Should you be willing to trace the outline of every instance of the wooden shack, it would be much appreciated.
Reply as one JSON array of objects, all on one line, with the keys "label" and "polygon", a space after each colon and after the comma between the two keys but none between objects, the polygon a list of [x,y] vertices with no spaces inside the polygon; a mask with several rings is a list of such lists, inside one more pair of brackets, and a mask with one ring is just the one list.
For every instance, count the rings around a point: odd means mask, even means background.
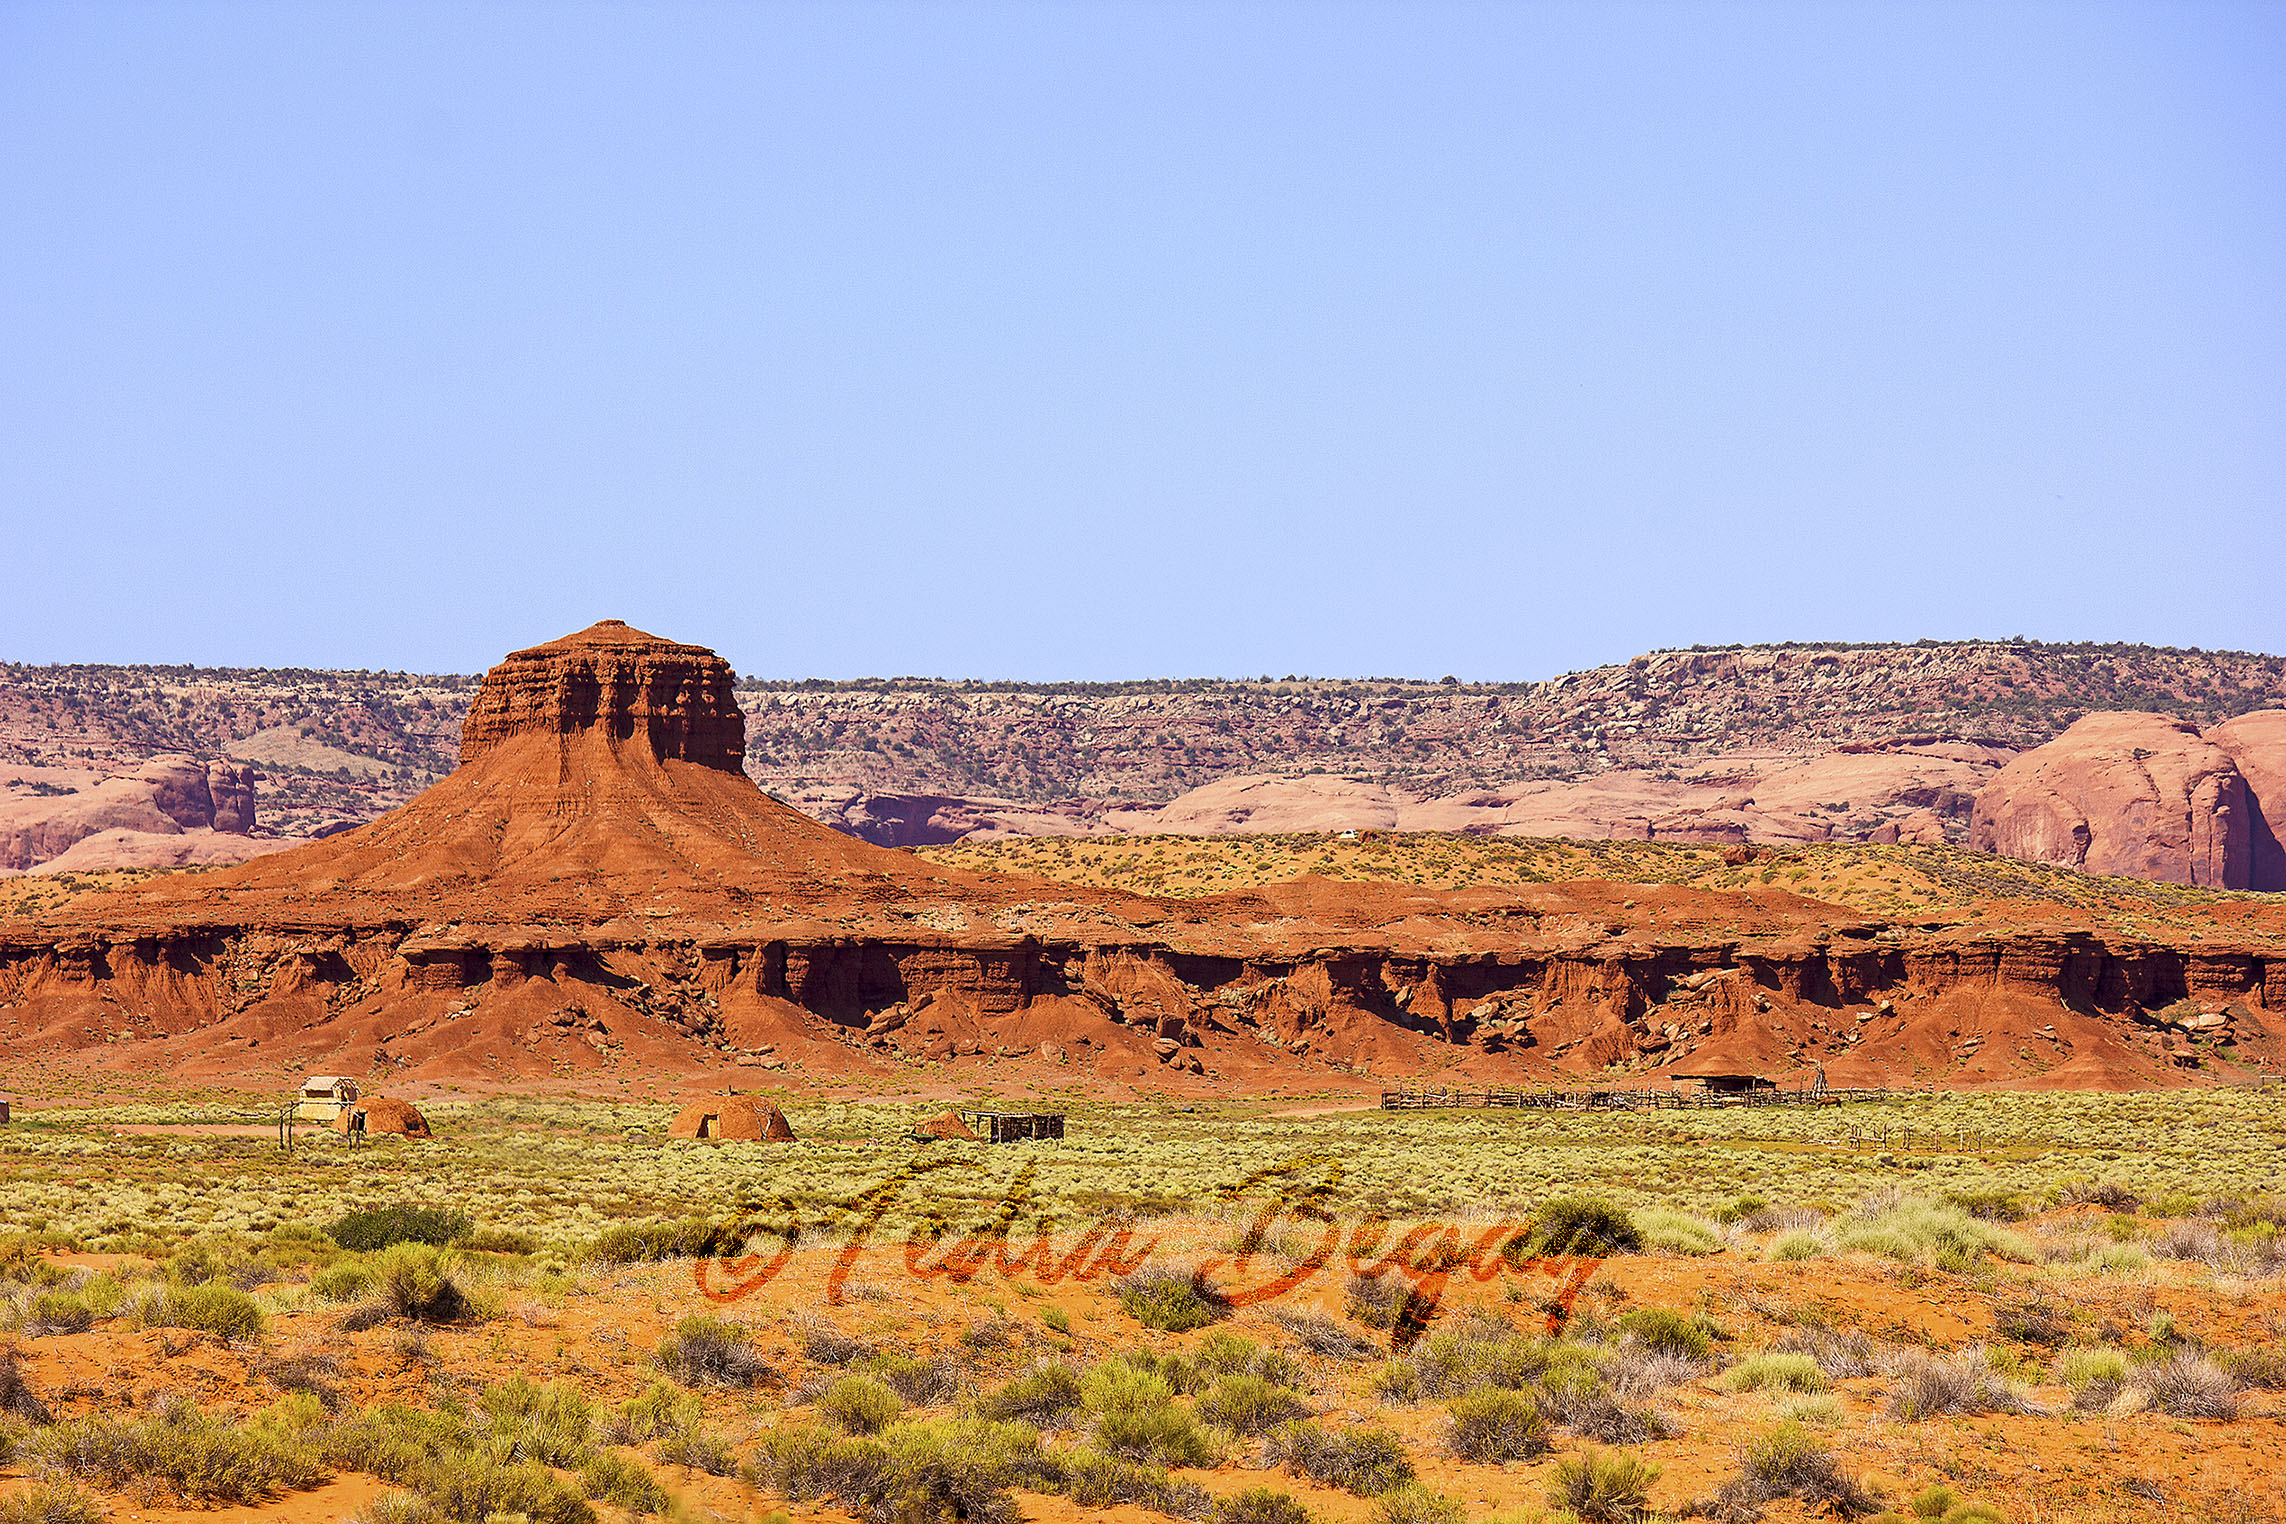
[{"label": "wooden shack", "polygon": [[1696,1084],[1711,1095],[1741,1095],[1762,1091],[1771,1091],[1777,1088],[1775,1081],[1765,1076],[1745,1073],[1704,1073],[1685,1075],[1670,1075],[1671,1081],[1676,1084]]},{"label": "wooden shack", "polygon": [[358,1083],[352,1078],[335,1076],[306,1076],[297,1095],[293,1115],[295,1121],[332,1126],[357,1100],[360,1093]]},{"label": "wooden shack", "polygon": [[978,1140],[993,1143],[1042,1140],[1061,1140],[1064,1135],[1065,1114],[1004,1113],[985,1111],[961,1111],[959,1117]]}]

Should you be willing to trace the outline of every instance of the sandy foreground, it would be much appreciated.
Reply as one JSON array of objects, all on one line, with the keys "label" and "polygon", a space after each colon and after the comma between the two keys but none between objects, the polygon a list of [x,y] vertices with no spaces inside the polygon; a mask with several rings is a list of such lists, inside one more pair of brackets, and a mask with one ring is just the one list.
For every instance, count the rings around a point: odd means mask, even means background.
[{"label": "sandy foreground", "polygon": [[[1592,1445],[1558,1428],[1546,1456],[1497,1466],[1466,1463],[1445,1454],[1446,1404],[1392,1400],[1374,1390],[1391,1337],[1348,1317],[1346,1248],[1313,1274],[1309,1240],[1288,1232],[1240,1266],[1227,1220],[1163,1219],[1136,1225],[1150,1262],[1198,1266],[1232,1290],[1300,1280],[1207,1328],[1174,1335],[1141,1328],[1099,1272],[1042,1282],[1036,1255],[1009,1274],[990,1261],[965,1282],[944,1270],[942,1249],[889,1239],[850,1255],[841,1242],[803,1246],[764,1279],[754,1263],[674,1261],[535,1274],[520,1256],[466,1255],[460,1270],[490,1314],[434,1326],[396,1319],[345,1331],[344,1308],[287,1279],[260,1293],[276,1305],[259,1337],[234,1341],[115,1316],[81,1332],[20,1338],[21,1373],[59,1419],[146,1413],[175,1399],[230,1418],[260,1410],[297,1383],[342,1411],[383,1402],[449,1407],[513,1376],[570,1383],[600,1409],[637,1399],[662,1379],[653,1352],[689,1316],[721,1317],[747,1328],[770,1373],[753,1387],[701,1387],[711,1421],[743,1456],[777,1426],[815,1421],[819,1388],[881,1351],[940,1365],[955,1395],[910,1406],[906,1418],[942,1415],[1046,1361],[1086,1365],[1133,1349],[1192,1354],[1228,1332],[1297,1354],[1299,1397],[1329,1429],[1379,1423],[1402,1435],[1421,1481],[1475,1518],[1544,1509],[1558,1464]],[[1936,1482],[2020,1520],[2274,1518],[2286,1456],[2286,1394],[2244,1390],[2233,1419],[2182,1419],[2122,1402],[2078,1412],[2056,1357],[2075,1345],[2160,1354],[2153,1332],[2184,1348],[2274,1350],[2286,1328],[2286,1284],[2158,1260],[2129,1273],[2034,1277],[1992,1264],[1956,1275],[1861,1252],[1774,1263],[1765,1238],[1743,1234],[1711,1256],[1623,1254],[1588,1263],[1566,1316],[1552,1310],[1558,1276],[1539,1265],[1478,1278],[1464,1267],[1444,1284],[1429,1337],[1487,1317],[1537,1335],[1554,1319],[1569,1337],[1607,1351],[1623,1347],[1626,1315],[1648,1307],[1701,1315],[1717,1333],[1705,1367],[1644,1396],[1670,1435],[1625,1447],[1660,1468],[1647,1502],[1669,1516],[1713,1495],[1740,1469],[1740,1447],[1793,1415],[1870,1491],[1893,1507]],[[1817,1393],[1735,1390],[1740,1362],[1814,1326],[1867,1335],[1882,1362],[1986,1347],[2023,1409],[1907,1420],[1891,1412],[1899,1378],[1887,1372],[1819,1380]],[[352,1519],[387,1487],[352,1470],[310,1489],[212,1509],[182,1506],[156,1486],[112,1491],[102,1498],[114,1520]],[[1264,1466],[1263,1440],[1238,1438],[1221,1466],[1178,1470],[1217,1497],[1269,1484],[1328,1521],[1378,1519],[1377,1502]],[[657,1474],[687,1518],[848,1519],[831,1505],[789,1504],[762,1485],[663,1465]],[[1303,1352],[1287,1322],[1310,1311],[1384,1347],[1356,1360]],[[1157,1516],[1133,1505],[1088,1509],[1057,1496],[1018,1491],[1023,1519],[1140,1520]],[[2021,1226],[2050,1238],[2108,1232],[2113,1213],[2077,1206]],[[126,1255],[55,1255],[64,1283],[145,1268]],[[2035,1301],[2059,1327],[2027,1340],[2013,1316]],[[1771,1519],[1814,1517],[1806,1505],[1785,1499],[1765,1505]],[[829,1330],[868,1353],[830,1350]]]}]

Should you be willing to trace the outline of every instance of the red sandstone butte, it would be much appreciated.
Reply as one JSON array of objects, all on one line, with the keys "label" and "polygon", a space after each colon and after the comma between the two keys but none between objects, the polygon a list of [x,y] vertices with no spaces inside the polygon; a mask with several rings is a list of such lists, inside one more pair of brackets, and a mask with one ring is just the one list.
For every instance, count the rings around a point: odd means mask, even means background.
[{"label": "red sandstone butte", "polygon": [[727,662],[707,648],[663,640],[615,620],[603,620],[588,629],[547,644],[511,653],[487,673],[463,725],[460,761],[465,765],[524,735],[565,738],[588,734],[613,746],[638,739],[654,760],[686,762],[733,774],[741,773],[745,741],[744,719],[732,693],[735,675]]}]

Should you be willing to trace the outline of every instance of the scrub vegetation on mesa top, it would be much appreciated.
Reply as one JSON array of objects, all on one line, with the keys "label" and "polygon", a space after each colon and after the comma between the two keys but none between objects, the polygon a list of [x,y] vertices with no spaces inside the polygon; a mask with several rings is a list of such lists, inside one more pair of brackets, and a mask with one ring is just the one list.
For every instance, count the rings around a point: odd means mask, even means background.
[{"label": "scrub vegetation on mesa top", "polygon": [[1722,890],[1774,888],[1864,912],[1945,923],[1975,922],[1991,902],[2023,901],[2077,907],[2127,932],[2155,926],[2205,928],[2215,906],[2246,898],[2235,892],[2097,875],[1948,846],[1809,843],[1755,847],[1750,861],[1733,863],[1722,848],[1692,843],[1363,831],[1193,836],[1017,837],[917,849],[920,856],[947,866],[1031,875],[1064,882],[1172,897],[1228,893],[1312,876],[1340,881],[1382,882],[1434,889],[1517,886],[1590,880]]}]

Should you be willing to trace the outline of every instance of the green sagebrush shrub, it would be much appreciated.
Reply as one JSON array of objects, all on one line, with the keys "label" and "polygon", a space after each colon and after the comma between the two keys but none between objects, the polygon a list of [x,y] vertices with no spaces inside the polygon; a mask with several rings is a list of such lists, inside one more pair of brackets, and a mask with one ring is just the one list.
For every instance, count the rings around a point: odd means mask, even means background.
[{"label": "green sagebrush shrub", "polygon": [[1408,1484],[1388,1491],[1376,1500],[1371,1524],[1465,1524],[1466,1513],[1460,1504],[1416,1484]]},{"label": "green sagebrush shrub", "polygon": [[393,1316],[429,1323],[451,1323],[468,1316],[473,1307],[453,1275],[454,1262],[446,1252],[421,1242],[400,1242],[385,1249],[370,1260],[371,1288],[380,1304]]},{"label": "green sagebrush shrub", "polygon": [[1547,1487],[1549,1502],[1559,1508],[1567,1509],[1587,1524],[1622,1524],[1640,1518],[1647,1508],[1649,1489],[1661,1473],[1659,1467],[1630,1454],[1590,1451],[1558,1461]]},{"label": "green sagebrush shrub", "polygon": [[895,1392],[872,1378],[859,1375],[846,1375],[836,1380],[816,1402],[815,1407],[820,1414],[848,1433],[864,1435],[876,1433],[902,1415],[905,1405]]},{"label": "green sagebrush shrub", "polygon": [[29,1335],[72,1334],[87,1331],[93,1324],[94,1312],[85,1299],[77,1293],[51,1288],[35,1294],[25,1310],[24,1331]]},{"label": "green sagebrush shrub", "polygon": [[969,1419],[893,1424],[875,1436],[843,1436],[818,1425],[789,1425],[772,1432],[762,1442],[758,1469],[765,1480],[791,1500],[830,1498],[869,1524],[893,1524],[900,1520],[955,1518],[989,1524],[1014,1524],[1020,1514],[1008,1492],[1011,1487],[1046,1488],[1058,1481],[1058,1467],[1029,1426]]},{"label": "green sagebrush shrub", "polygon": [[474,1227],[469,1215],[451,1210],[402,1203],[351,1211],[327,1226],[325,1232],[342,1248],[357,1251],[376,1251],[402,1243],[420,1243],[441,1248],[467,1236]]},{"label": "green sagebrush shrub", "polygon": [[609,1226],[590,1242],[583,1256],[591,1262],[604,1265],[640,1263],[671,1259],[737,1255],[743,1253],[746,1234],[737,1224],[696,1217],[638,1223],[620,1223]]},{"label": "green sagebrush shrub", "polygon": [[1529,1254],[1592,1256],[1634,1252],[1643,1248],[1642,1234],[1625,1211],[1595,1196],[1558,1197],[1547,1202],[1535,1213],[1524,1247]]},{"label": "green sagebrush shrub", "polygon": [[1189,1332],[1229,1316],[1229,1302],[1197,1275],[1166,1267],[1148,1266],[1114,1282],[1113,1289],[1124,1309],[1146,1327],[1169,1333]]},{"label": "green sagebrush shrub", "polygon": [[278,1433],[255,1427],[234,1427],[183,1404],[155,1418],[133,1419],[99,1416],[70,1420],[36,1432],[22,1447],[25,1457],[54,1470],[113,1492],[143,1482],[157,1483],[190,1503],[254,1503],[282,1491],[315,1486],[330,1473],[323,1461]]},{"label": "green sagebrush shrub", "polygon": [[309,1283],[311,1293],[324,1300],[338,1303],[356,1301],[372,1288],[373,1272],[363,1261],[353,1260],[328,1266],[313,1273]]},{"label": "green sagebrush shrub", "polygon": [[1130,1504],[1178,1518],[1195,1518],[1206,1511],[1210,1498],[1197,1484],[1172,1478],[1165,1468],[1126,1460],[1086,1448],[1063,1452],[1058,1458],[1063,1494],[1082,1507],[1100,1509]]},{"label": "green sagebrush shrub", "polygon": [[1336,1487],[1360,1496],[1376,1496],[1415,1479],[1414,1467],[1402,1438],[1390,1430],[1372,1426],[1330,1431],[1306,1420],[1281,1427],[1272,1437],[1266,1458],[1273,1465],[1280,1465],[1322,1486]]},{"label": "green sagebrush shrub", "polygon": [[1317,1524],[1317,1515],[1290,1495],[1265,1487],[1251,1487],[1217,1500],[1206,1514],[1206,1524]]},{"label": "green sagebrush shrub", "polygon": [[989,1420],[1020,1421],[1042,1427],[1051,1426],[1082,1404],[1082,1379],[1080,1373],[1068,1365],[1050,1364],[1017,1377],[977,1401],[977,1412]]},{"label": "green sagebrush shrub", "polygon": [[1704,1362],[1711,1356],[1716,1330],[1703,1319],[1687,1317],[1667,1309],[1645,1308],[1625,1313],[1615,1324],[1618,1331],[1646,1349]]},{"label": "green sagebrush shrub", "polygon": [[265,1317],[251,1296],[223,1283],[211,1282],[199,1285],[166,1287],[154,1293],[144,1305],[144,1321],[159,1326],[204,1331],[228,1342],[250,1338],[262,1332]]},{"label": "green sagebrush shrub", "polygon": [[538,1384],[520,1376],[486,1390],[477,1401],[485,1423],[481,1449],[494,1461],[531,1461],[556,1469],[578,1469],[594,1456],[592,1407],[576,1387],[564,1380]]},{"label": "green sagebrush shrub", "polygon": [[1204,1421],[1243,1435],[1261,1434],[1309,1412],[1307,1406],[1293,1389],[1255,1375],[1242,1373],[1222,1376],[1197,1399],[1197,1413]]},{"label": "green sagebrush shrub", "polygon": [[1546,1452],[1548,1421],[1531,1393],[1493,1388],[1456,1399],[1448,1408],[1447,1446],[1455,1456],[1479,1463],[1502,1463],[1527,1459]]},{"label": "green sagebrush shrub", "polygon": [[667,1494],[647,1467],[634,1458],[615,1451],[605,1451],[594,1456],[581,1470],[581,1486],[589,1498],[601,1500],[632,1514],[647,1514],[661,1511],[667,1504]]},{"label": "green sagebrush shrub", "polygon": [[1827,1516],[1850,1518],[1874,1512],[1880,1505],[1853,1479],[1843,1474],[1830,1450],[1798,1424],[1788,1422],[1747,1443],[1740,1452],[1740,1472],[1718,1491],[1718,1501],[1746,1512],[1781,1498],[1795,1498]]},{"label": "green sagebrush shrub", "polygon": [[774,1374],[767,1360],[753,1344],[751,1330],[738,1323],[703,1315],[682,1318],[672,1333],[657,1346],[653,1357],[655,1366],[686,1386],[752,1387]]},{"label": "green sagebrush shrub", "polygon": [[70,1481],[55,1479],[35,1479],[24,1489],[0,1498],[0,1524],[102,1524],[105,1512],[98,1500]]}]

